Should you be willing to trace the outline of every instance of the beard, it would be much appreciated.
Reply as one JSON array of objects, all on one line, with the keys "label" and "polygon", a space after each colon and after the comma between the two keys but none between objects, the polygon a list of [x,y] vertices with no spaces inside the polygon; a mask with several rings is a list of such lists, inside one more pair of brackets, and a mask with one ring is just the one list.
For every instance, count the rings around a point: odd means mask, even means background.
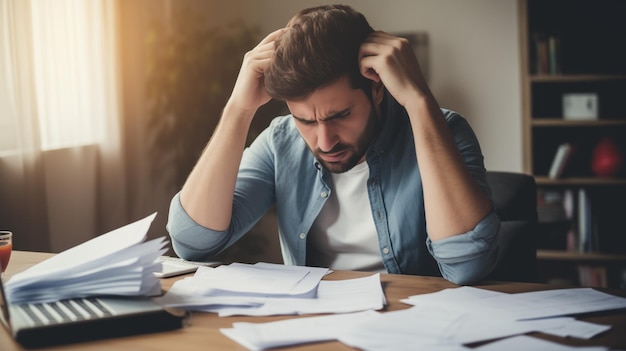
[{"label": "beard", "polygon": [[[370,113],[368,117],[367,123],[363,132],[355,144],[347,144],[337,143],[330,151],[324,152],[318,148],[313,151],[315,158],[328,170],[333,173],[343,173],[351,169],[358,164],[365,154],[376,134],[379,117],[372,102]],[[348,153],[348,157],[344,161],[338,162],[328,162],[319,156],[325,154],[332,154],[344,151]]]}]

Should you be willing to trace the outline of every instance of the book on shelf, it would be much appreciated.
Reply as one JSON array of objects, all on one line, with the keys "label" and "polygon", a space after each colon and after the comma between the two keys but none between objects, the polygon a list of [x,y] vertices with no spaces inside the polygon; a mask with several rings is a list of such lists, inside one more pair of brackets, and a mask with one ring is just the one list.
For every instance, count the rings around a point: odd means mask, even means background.
[{"label": "book on shelf", "polygon": [[549,35],[548,38],[548,53],[549,69],[549,73],[553,75],[561,74],[561,61],[560,42],[560,38],[555,35]]},{"label": "book on shelf", "polygon": [[549,46],[547,37],[545,33],[541,32],[536,32],[533,36],[534,51],[535,55],[534,60],[534,73],[539,75],[548,74],[550,70],[549,63]]},{"label": "book on shelf", "polygon": [[573,151],[573,147],[570,143],[564,142],[566,143],[561,143],[558,147],[552,162],[548,175],[549,178],[554,179],[560,178],[563,174],[568,163],[571,158]]},{"label": "book on shelf", "polygon": [[561,66],[561,41],[559,36],[554,34],[548,34],[544,32],[535,32],[533,36],[532,48],[534,55],[532,62],[532,73],[539,75],[554,75],[562,73]]},{"label": "book on shelf", "polygon": [[572,222],[574,218],[575,214],[575,199],[574,194],[572,189],[565,189],[563,196],[563,204],[566,217],[570,223],[567,229],[566,234],[566,247],[567,251],[576,251],[576,227]]},{"label": "book on shelf", "polygon": [[586,252],[590,244],[591,229],[590,206],[586,190],[582,188],[578,190],[578,243],[577,248],[579,252]]}]

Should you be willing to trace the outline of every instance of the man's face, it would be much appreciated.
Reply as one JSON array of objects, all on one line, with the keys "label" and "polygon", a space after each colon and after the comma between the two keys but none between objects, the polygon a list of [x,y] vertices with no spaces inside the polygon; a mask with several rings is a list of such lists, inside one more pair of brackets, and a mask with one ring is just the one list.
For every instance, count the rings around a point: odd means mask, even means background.
[{"label": "man's face", "polygon": [[346,172],[365,159],[365,154],[369,145],[376,133],[378,111],[376,109],[382,98],[382,93],[374,94],[374,104],[361,89],[352,89],[348,78],[344,77],[332,84],[317,90],[311,95],[302,101],[287,101],[288,106],[295,120],[296,125],[301,135],[318,161],[331,172],[338,173]]}]

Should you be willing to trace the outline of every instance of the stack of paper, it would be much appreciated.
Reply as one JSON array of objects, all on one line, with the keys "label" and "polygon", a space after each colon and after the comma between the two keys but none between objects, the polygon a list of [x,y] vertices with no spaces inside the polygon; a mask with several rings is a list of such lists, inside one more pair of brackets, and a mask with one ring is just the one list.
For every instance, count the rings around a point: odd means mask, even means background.
[{"label": "stack of paper", "polygon": [[153,296],[161,293],[160,280],[153,274],[162,270],[161,263],[156,259],[166,251],[167,239],[163,237],[145,242],[147,232],[157,213],[155,213],[148,217],[92,239],[58,254],[20,273],[13,275],[5,285],[7,297],[11,303],[31,302],[42,302],[60,299],[98,295]]},{"label": "stack of paper", "polygon": [[379,274],[363,278],[339,281],[320,281],[329,270],[322,268],[261,263],[252,265],[236,263],[215,268],[207,267],[200,267],[194,276],[176,282],[164,296],[155,300],[164,306],[219,313],[220,316],[241,315],[251,315],[258,316],[317,313],[342,313],[382,308],[385,302]]}]

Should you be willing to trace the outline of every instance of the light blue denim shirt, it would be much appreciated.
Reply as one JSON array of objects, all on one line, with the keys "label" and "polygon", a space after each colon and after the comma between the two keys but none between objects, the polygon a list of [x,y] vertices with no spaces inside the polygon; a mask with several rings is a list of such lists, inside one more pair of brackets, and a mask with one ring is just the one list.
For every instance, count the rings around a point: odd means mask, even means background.
[{"label": "light blue denim shirt", "polygon": [[[407,113],[388,93],[381,106],[381,117],[384,121],[381,131],[365,155],[369,166],[368,192],[383,262],[389,273],[424,275],[439,275],[456,284],[470,284],[486,276],[492,269],[496,259],[497,237],[500,221],[493,210],[469,232],[433,242],[427,236],[421,177],[416,158],[413,135]],[[167,227],[171,237],[173,249],[180,257],[191,260],[208,260],[237,241],[275,204],[284,264],[306,265],[307,237],[312,225],[333,190],[330,174],[315,159],[297,130],[292,117],[289,115],[275,118],[270,125],[244,152],[236,184],[231,225],[226,231],[215,231],[199,225],[190,218],[182,207],[178,193],[172,200]],[[490,194],[486,181],[482,155],[478,141],[466,120],[457,113],[443,109],[444,115],[467,166],[475,180]]]}]

